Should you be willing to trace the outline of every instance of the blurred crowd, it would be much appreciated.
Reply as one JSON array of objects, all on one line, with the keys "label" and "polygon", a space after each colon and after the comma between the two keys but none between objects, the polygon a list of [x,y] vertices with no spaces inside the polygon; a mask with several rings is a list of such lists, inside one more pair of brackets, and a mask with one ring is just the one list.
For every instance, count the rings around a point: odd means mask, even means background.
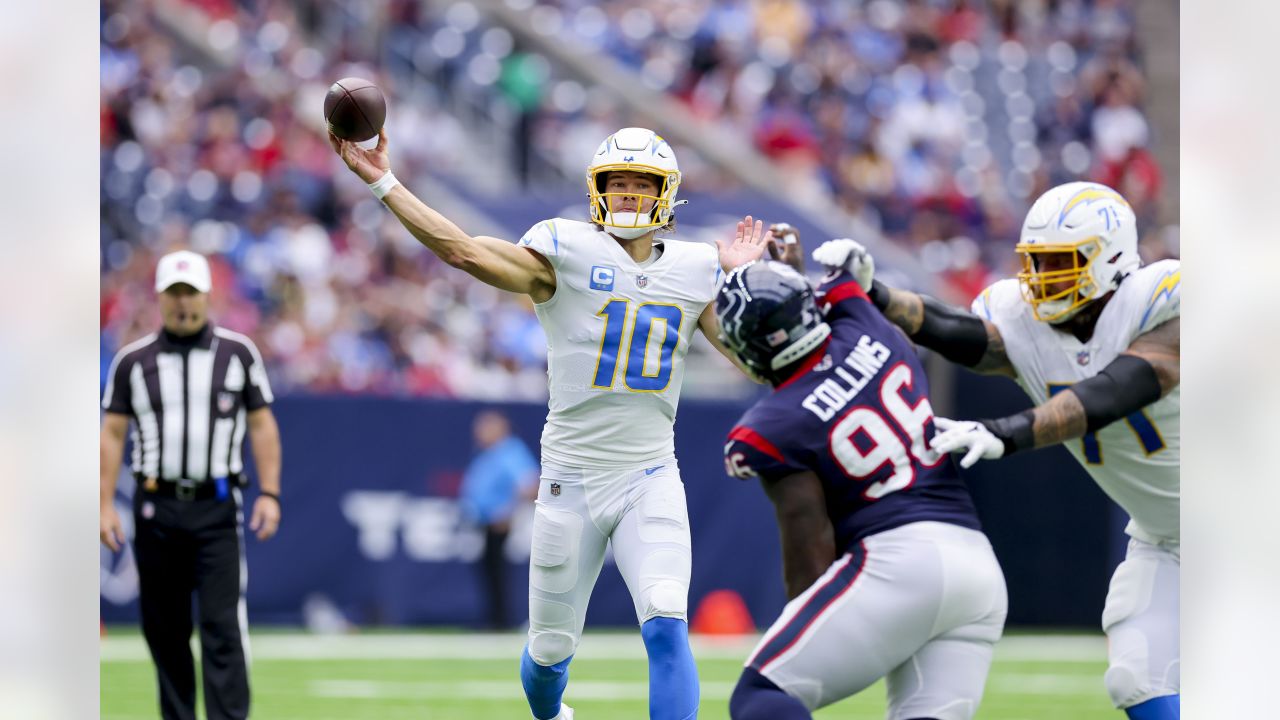
[{"label": "blurred crowd", "polygon": [[[397,176],[432,176],[461,191],[483,194],[581,190],[584,161],[608,132],[633,121],[613,90],[585,85],[468,2],[401,0],[353,4],[327,0],[283,4],[254,0],[103,0],[101,18],[102,338],[104,365],[116,348],[158,327],[150,281],[156,258],[178,245],[210,255],[215,273],[212,310],[217,322],[257,338],[278,391],[357,392],[539,399],[545,397],[544,338],[527,301],[476,282],[426,253],[336,160],[323,135],[318,109],[330,81],[350,74],[374,79],[388,93]],[[797,0],[504,0],[538,32],[616,59],[641,85],[680,100],[701,121],[742,138],[776,163],[786,183],[835,202],[862,227],[915,250],[928,268],[970,295],[1010,268],[1012,243],[1029,200],[1056,183],[1086,177],[1116,186],[1136,207],[1147,260],[1177,254],[1176,228],[1157,224],[1162,177],[1145,108],[1146,83],[1130,0],[892,0],[804,2]],[[688,188],[733,190],[690,148],[677,147]]]},{"label": "blurred crowd", "polygon": [[[1143,111],[1145,86],[1132,4],[1127,0],[934,0],[841,0],[611,1],[600,4],[569,0],[557,4],[575,28],[585,24],[603,28],[597,45],[635,69],[642,81],[682,99],[698,116],[745,137],[787,171],[789,182],[830,197],[865,227],[911,249],[970,296],[1011,267],[1010,243],[1031,200],[1053,185],[1086,177],[1114,186],[1130,200],[1145,231],[1144,253],[1150,261],[1177,253],[1176,239],[1156,225],[1162,175],[1150,149],[1151,127]],[[583,16],[607,16],[607,23],[583,23]]]}]

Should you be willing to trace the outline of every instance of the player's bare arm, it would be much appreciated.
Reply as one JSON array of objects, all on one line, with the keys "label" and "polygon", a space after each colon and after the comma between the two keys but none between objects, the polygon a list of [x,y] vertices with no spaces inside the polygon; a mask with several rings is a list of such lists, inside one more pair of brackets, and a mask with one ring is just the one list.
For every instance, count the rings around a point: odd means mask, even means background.
[{"label": "player's bare arm", "polygon": [[258,474],[259,487],[263,494],[258,497],[252,509],[249,527],[261,541],[273,536],[278,529],[281,518],[280,492],[281,448],[278,426],[270,407],[263,407],[247,413],[248,431]]},{"label": "player's bare arm", "polygon": [[715,307],[712,303],[706,307],[699,317],[698,325],[703,334],[714,348],[733,363],[743,374],[754,382],[762,384],[767,383],[764,379],[757,376],[738,358],[737,354],[727,347],[721,339],[719,321],[715,311]]},{"label": "player's bare arm", "polygon": [[[450,220],[428,206],[402,185],[396,185],[383,198],[384,203],[416,239],[447,263],[467,272],[481,281],[503,290],[530,295],[535,302],[545,302],[554,294],[556,286],[555,274],[549,262],[539,254],[501,239],[487,236],[470,236]],[[330,144],[352,172],[370,185],[391,171],[387,144],[387,134],[385,128],[379,132],[377,147],[363,150],[354,142],[343,140],[330,133]]]},{"label": "player's bare arm", "polygon": [[893,323],[903,330],[913,342],[937,352],[949,360],[982,374],[999,374],[1014,377],[1015,371],[1007,355],[1004,343],[996,326],[964,309],[948,305],[929,296],[890,287],[874,278],[874,259],[862,245],[851,239],[837,239],[826,242],[813,252],[814,259],[833,271],[848,271],[863,289],[873,304]]},{"label": "player's bare arm", "polygon": [[118,551],[125,543],[124,531],[114,501],[116,482],[120,470],[129,420],[129,415],[112,412],[104,413],[100,437],[100,542],[113,551]]},{"label": "player's bare arm", "polygon": [[776,480],[761,480],[764,490],[774,505],[780,531],[786,591],[789,600],[795,598],[816,581],[836,559],[834,531],[826,511],[825,496],[821,482],[815,472],[807,471]]},{"label": "player's bare arm", "polygon": [[1161,397],[1165,396],[1180,384],[1180,318],[1174,317],[1134,340],[1124,353],[1143,359],[1154,369],[1161,391]]},{"label": "player's bare arm", "polygon": [[940,432],[930,444],[939,452],[968,450],[961,463],[966,468],[981,458],[993,459],[1026,449],[1051,446],[1095,432],[1159,400],[1179,385],[1180,321],[1174,318],[1135,339],[1128,348],[1096,375],[1073,385],[1037,407],[1005,418],[960,422],[940,418],[936,420]]}]

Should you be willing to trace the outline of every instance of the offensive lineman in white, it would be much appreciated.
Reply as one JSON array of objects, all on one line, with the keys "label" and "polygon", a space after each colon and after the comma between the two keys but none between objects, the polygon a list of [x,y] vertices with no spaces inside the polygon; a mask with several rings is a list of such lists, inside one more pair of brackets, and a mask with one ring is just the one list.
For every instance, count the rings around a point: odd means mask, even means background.
[{"label": "offensive lineman in white", "polygon": [[814,258],[826,266],[851,268],[880,310],[917,342],[976,372],[1012,376],[1036,403],[1035,409],[1000,419],[958,422],[939,417],[932,447],[941,452],[963,451],[962,467],[1015,452],[1064,442],[1101,488],[1130,515],[1128,551],[1112,579],[1101,623],[1109,641],[1109,666],[1104,682],[1113,702],[1133,720],[1167,720],[1179,718],[1180,430],[1179,377],[1180,337],[1180,261],[1166,260],[1140,267],[1134,212],[1115,190],[1097,183],[1073,182],[1047,190],[1030,208],[1016,249],[1023,259],[1023,273],[987,287],[973,303],[971,313],[872,280],[875,266],[869,254],[853,240],[832,240],[814,251]]},{"label": "offensive lineman in white", "polygon": [[699,696],[697,673],[688,643],[687,598],[691,567],[691,543],[684,491],[674,453],[673,425],[687,353],[696,327],[735,364],[739,362],[718,340],[718,325],[712,304],[721,272],[760,257],[773,237],[749,216],[738,224],[736,239],[715,249],[701,243],[663,242],[655,237],[660,230],[673,229],[675,200],[681,177],[672,148],[652,130],[626,127],[605,139],[586,171],[591,223],[557,218],[538,223],[516,244],[488,236],[472,237],[409,192],[391,174],[385,129],[373,151],[329,135],[333,148],[422,244],[450,264],[497,288],[529,295],[548,338],[549,411],[542,438],[542,479],[536,506],[530,564],[530,609],[528,642],[521,660],[521,680],[535,719],[573,718],[573,710],[561,702],[569,664],[582,633],[588,600],[609,543],[632,596],[650,664],[650,718],[665,720],[696,718]]}]

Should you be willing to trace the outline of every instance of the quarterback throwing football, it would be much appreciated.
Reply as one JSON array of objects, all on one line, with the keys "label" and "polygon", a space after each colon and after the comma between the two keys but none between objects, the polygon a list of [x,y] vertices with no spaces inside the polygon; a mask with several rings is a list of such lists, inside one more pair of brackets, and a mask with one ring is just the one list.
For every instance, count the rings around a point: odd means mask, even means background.
[{"label": "quarterback throwing football", "polygon": [[586,170],[590,222],[553,218],[534,225],[517,244],[486,236],[472,237],[400,185],[390,170],[385,129],[372,151],[330,135],[332,147],[422,244],[450,264],[499,289],[530,295],[548,340],[549,410],[542,438],[542,475],[535,513],[530,563],[529,633],[521,664],[521,680],[535,719],[572,718],[574,712],[560,701],[568,681],[567,669],[580,639],[590,593],[601,570],[608,543],[631,594],[650,664],[650,718],[668,720],[696,718],[699,698],[698,678],[688,643],[687,599],[691,568],[691,540],[683,485],[674,455],[673,426],[689,345],[697,328],[726,356],[735,359],[720,343],[712,303],[721,272],[760,257],[773,237],[749,217],[737,225],[737,239],[716,249],[702,243],[662,242],[655,235],[672,228],[681,175],[671,145],[649,129],[624,127],[604,140]]}]

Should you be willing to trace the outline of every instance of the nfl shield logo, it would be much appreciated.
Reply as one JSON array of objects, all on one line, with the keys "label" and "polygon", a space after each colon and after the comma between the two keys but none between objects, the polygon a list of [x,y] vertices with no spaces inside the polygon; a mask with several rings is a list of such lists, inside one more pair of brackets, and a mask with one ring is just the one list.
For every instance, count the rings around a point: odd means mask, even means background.
[{"label": "nfl shield logo", "polygon": [[229,392],[219,392],[217,399],[217,406],[220,413],[225,414],[230,412],[234,406],[234,395]]},{"label": "nfl shield logo", "polygon": [[1083,350],[1078,352],[1076,357],[1078,365],[1084,366],[1089,363],[1091,358],[1089,350]]},{"label": "nfl shield logo", "polygon": [[647,275],[640,274],[636,276],[636,284],[638,288],[643,289],[648,285],[650,280]]},{"label": "nfl shield logo", "polygon": [[561,493],[561,488],[560,484],[554,482],[550,484],[550,494],[553,496],[559,496]]}]

